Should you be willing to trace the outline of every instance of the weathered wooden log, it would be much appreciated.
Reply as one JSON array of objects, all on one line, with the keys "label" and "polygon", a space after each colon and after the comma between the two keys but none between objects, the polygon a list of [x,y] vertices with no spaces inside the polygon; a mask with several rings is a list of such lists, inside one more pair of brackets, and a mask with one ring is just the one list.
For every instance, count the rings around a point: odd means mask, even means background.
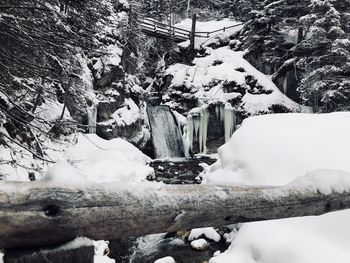
[{"label": "weathered wooden log", "polygon": [[300,190],[289,187],[239,187],[200,185],[179,185],[143,184],[79,186],[59,186],[44,182],[20,183],[0,182],[0,248],[6,248],[49,245],[70,240],[78,236],[84,236],[94,239],[114,239],[132,236],[137,236],[154,233],[169,232],[185,229],[210,226],[221,226],[234,223],[324,214],[331,211],[350,208],[350,193],[333,193],[326,195],[310,190]]},{"label": "weathered wooden log", "polygon": [[80,263],[94,263],[94,259],[95,249],[93,244],[91,240],[91,244],[83,244],[78,247],[74,246],[68,247],[64,246],[52,247],[45,247],[30,249],[7,249],[4,259],[4,263],[65,263],[69,262]]}]

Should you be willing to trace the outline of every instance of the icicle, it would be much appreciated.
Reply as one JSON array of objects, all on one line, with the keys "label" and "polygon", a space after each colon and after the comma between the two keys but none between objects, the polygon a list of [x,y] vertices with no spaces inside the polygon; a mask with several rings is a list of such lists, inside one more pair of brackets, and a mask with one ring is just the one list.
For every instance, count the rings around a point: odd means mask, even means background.
[{"label": "icicle", "polygon": [[207,150],[206,141],[207,143],[207,134],[209,118],[209,113],[207,109],[205,108],[204,107],[201,111],[200,120],[200,135],[199,139],[200,147],[200,152],[204,154],[206,154]]},{"label": "icicle", "polygon": [[193,118],[191,114],[189,114],[187,118],[187,135],[189,146],[189,151],[192,151],[193,148],[194,128]]},{"label": "icicle", "polygon": [[286,74],[283,78],[283,93],[286,94],[287,94],[288,88],[288,75]]},{"label": "icicle", "polygon": [[97,115],[97,107],[94,103],[92,106],[87,108],[88,122],[88,133],[92,134],[96,133]]},{"label": "icicle", "polygon": [[[188,158],[190,157],[190,149],[192,145],[191,142],[191,140],[188,135],[187,127],[185,125],[184,129],[184,133],[183,133],[182,137],[184,152],[185,157]],[[193,140],[193,135],[192,138]]]},{"label": "icicle", "polygon": [[234,112],[232,107],[231,106],[226,104],[225,106],[224,113],[225,111],[224,122],[224,126],[225,142],[227,142],[231,137],[235,129],[236,121],[236,117],[235,112]]},{"label": "icicle", "polygon": [[198,138],[200,131],[200,119],[195,116],[196,117],[191,119],[193,119],[194,137],[197,138]]},{"label": "icicle", "polygon": [[207,109],[208,108],[197,108],[192,110],[193,111],[188,114],[187,121],[187,133],[189,148],[189,150],[193,150],[193,146],[194,142],[198,142],[199,144],[199,149],[200,153],[206,153],[207,150],[206,145],[207,137],[207,133],[209,117],[209,113]]}]

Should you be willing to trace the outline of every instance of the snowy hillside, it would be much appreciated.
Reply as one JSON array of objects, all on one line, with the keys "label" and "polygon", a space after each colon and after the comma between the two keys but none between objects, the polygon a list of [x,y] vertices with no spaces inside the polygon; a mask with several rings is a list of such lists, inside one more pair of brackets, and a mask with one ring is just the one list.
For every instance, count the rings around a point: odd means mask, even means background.
[{"label": "snowy hillside", "polygon": [[[170,75],[174,77],[169,88],[169,97],[176,92],[176,88],[184,84],[193,96],[198,98],[200,105],[221,102],[225,103],[234,100],[240,101],[239,107],[249,115],[255,115],[264,112],[270,112],[273,105],[283,105],[291,111],[295,112],[306,111],[311,111],[292,101],[283,94],[280,91],[271,80],[269,76],[264,75],[252,66],[243,58],[244,52],[239,52],[233,51],[228,47],[222,47],[217,49],[207,48],[205,57],[201,58],[195,58],[192,66],[181,64],[176,64],[171,66],[167,69],[165,74]],[[255,83],[249,86],[249,77]],[[172,101],[166,104],[174,106]]]}]

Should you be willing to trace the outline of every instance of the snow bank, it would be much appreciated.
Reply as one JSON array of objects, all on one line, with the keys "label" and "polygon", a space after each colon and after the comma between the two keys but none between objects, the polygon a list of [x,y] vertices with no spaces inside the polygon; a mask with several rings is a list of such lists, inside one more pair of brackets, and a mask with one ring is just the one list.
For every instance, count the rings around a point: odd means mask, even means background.
[{"label": "snow bank", "polygon": [[[286,183],[288,187],[302,190],[306,189],[328,194],[332,191],[341,192],[350,190],[350,163],[348,158],[350,146],[348,135],[350,131],[350,113],[333,113],[319,115],[297,114],[285,114],[255,117],[245,120],[241,128],[232,136],[230,141],[219,149],[220,161],[213,165],[206,176],[207,183],[212,183],[281,185]],[[350,228],[348,227],[350,219],[350,210],[346,210],[315,217],[296,218],[244,224],[231,238],[232,243],[227,251],[211,259],[209,263],[251,263],[255,262],[264,263],[308,263],[312,262],[323,263],[335,262],[340,263],[350,262]],[[328,170],[309,172],[317,169],[337,169],[338,171]]]},{"label": "snow bank", "polygon": [[349,249],[350,243],[350,228],[348,227],[350,218],[350,211],[346,210],[317,217],[297,218],[254,223],[244,224],[240,230],[238,235],[227,251],[218,256],[211,259],[209,263],[251,263],[255,262],[264,263],[275,263],[279,262],[288,263],[308,263],[312,262],[323,263],[331,263],[329,262],[343,263],[350,262],[350,253]]},{"label": "snow bank", "polygon": [[[68,183],[72,184],[82,182],[80,179],[74,179],[74,177],[85,178],[86,181],[99,183],[106,182],[139,182],[145,180],[146,176],[153,174],[153,169],[145,164],[150,163],[150,158],[145,155],[133,145],[122,139],[118,138],[110,140],[105,140],[94,134],[79,134],[76,145],[66,150],[65,155],[70,165],[60,162],[56,164],[49,170],[47,175],[48,179],[58,182]],[[63,170],[68,172],[59,172]]]},{"label": "snow bank", "polygon": [[240,128],[235,132],[230,141],[219,149],[219,161],[213,165],[205,176],[206,182],[215,184],[240,183],[251,185],[284,185],[289,183],[297,177],[306,175],[309,171],[328,169],[350,171],[349,153],[350,145],[348,138],[350,131],[350,113],[314,114],[277,114],[253,117],[245,120]]}]

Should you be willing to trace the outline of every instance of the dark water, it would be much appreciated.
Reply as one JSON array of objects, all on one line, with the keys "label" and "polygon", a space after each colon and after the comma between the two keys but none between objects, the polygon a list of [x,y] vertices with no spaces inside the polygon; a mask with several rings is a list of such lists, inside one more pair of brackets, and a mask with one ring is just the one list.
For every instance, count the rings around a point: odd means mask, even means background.
[{"label": "dark water", "polygon": [[[190,242],[185,238],[177,237],[175,233],[170,234],[159,234],[146,236],[139,238],[128,239],[112,241],[110,245],[110,248],[112,252],[111,257],[115,258],[117,263],[152,263],[156,260],[168,256],[172,256],[177,263],[200,263],[207,262],[213,255],[218,250],[222,252],[228,248],[229,244],[228,245],[222,237],[221,242],[214,242],[207,240],[209,247],[204,251],[195,250],[190,246]],[[229,232],[229,229],[222,228],[217,231],[221,234],[225,232]],[[122,251],[127,252],[123,255],[119,254]]]},{"label": "dark water", "polygon": [[181,159],[176,159],[169,161],[156,160],[151,163],[151,167],[153,167],[155,171],[155,178],[149,178],[149,180],[154,180],[159,182],[163,182],[167,184],[197,184],[201,182],[201,178],[198,178],[200,173],[203,171],[203,165],[210,165],[217,161],[215,159],[204,157],[195,157],[197,158]]}]

